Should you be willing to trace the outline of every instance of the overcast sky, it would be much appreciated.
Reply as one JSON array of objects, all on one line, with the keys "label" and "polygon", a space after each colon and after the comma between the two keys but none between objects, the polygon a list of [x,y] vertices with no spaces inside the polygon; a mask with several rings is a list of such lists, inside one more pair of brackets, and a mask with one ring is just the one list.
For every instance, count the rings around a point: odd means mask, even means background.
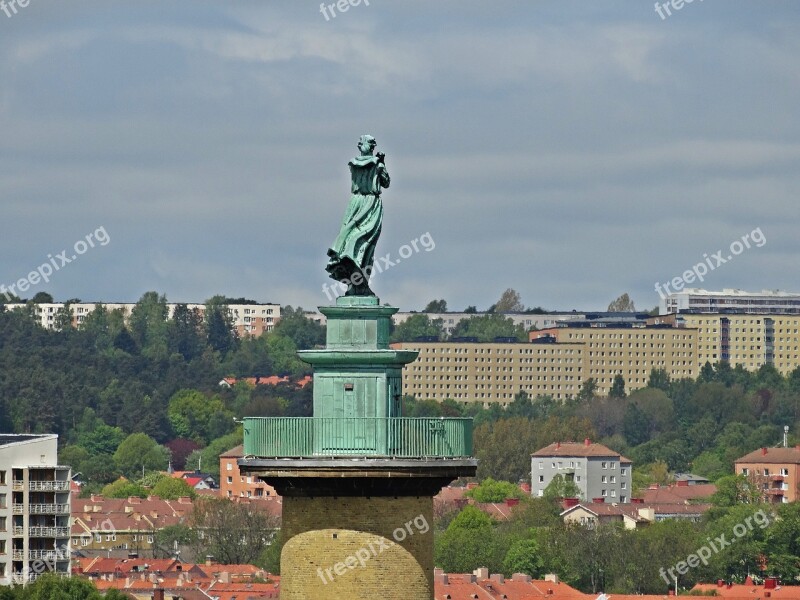
[{"label": "overcast sky", "polygon": [[555,309],[602,310],[622,292],[629,292],[639,308],[650,309],[660,300],[653,284],[671,280],[721,249],[726,259],[732,242],[758,229],[765,240],[709,271],[703,287],[800,290],[800,35],[800,2],[696,0],[662,19],[649,1],[552,1],[374,0],[324,17],[318,3],[294,0],[74,1],[32,0],[9,18],[0,11],[0,200],[2,204],[0,283],[11,284],[61,252],[76,256],[74,243],[102,227],[111,242],[94,246],[22,296],[48,290],[57,300],[134,301],[151,289],[177,302],[202,301],[215,294],[310,307],[329,303],[322,290],[326,249],[336,236],[349,196],[348,162],[362,133],[372,133],[386,157],[393,184],[384,194],[384,226],[377,253],[395,262],[403,246],[427,233],[433,241],[375,278],[373,287],[382,301],[415,311],[434,298],[445,298],[451,310],[491,305],[508,286],[520,291],[524,304]]}]

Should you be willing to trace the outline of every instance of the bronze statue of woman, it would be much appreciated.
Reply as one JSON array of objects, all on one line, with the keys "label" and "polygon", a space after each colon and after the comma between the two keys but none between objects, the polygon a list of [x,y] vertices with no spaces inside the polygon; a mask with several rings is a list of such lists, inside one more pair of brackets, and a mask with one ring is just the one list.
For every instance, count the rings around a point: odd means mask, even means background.
[{"label": "bronze statue of woman", "polygon": [[371,135],[362,135],[358,144],[360,155],[349,162],[352,183],[350,201],[343,219],[339,235],[327,254],[329,258],[326,270],[332,278],[347,286],[346,296],[374,296],[369,286],[369,279],[372,269],[375,250],[382,226],[383,210],[381,195],[381,188],[389,188],[390,178],[385,165],[385,154],[372,155],[377,143]]}]

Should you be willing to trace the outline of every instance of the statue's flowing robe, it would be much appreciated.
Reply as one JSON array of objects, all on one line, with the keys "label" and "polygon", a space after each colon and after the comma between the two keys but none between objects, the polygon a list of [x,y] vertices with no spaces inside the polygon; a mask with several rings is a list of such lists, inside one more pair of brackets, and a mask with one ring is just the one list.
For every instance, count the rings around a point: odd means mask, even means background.
[{"label": "statue's flowing robe", "polygon": [[389,175],[384,165],[378,162],[378,158],[374,156],[360,156],[348,162],[351,172],[352,184],[350,201],[342,222],[340,232],[333,245],[328,251],[329,261],[326,269],[332,278],[350,284],[354,273],[360,273],[364,282],[368,281],[372,268],[375,250],[382,226],[383,208],[380,194],[382,188],[388,188],[390,183]]}]

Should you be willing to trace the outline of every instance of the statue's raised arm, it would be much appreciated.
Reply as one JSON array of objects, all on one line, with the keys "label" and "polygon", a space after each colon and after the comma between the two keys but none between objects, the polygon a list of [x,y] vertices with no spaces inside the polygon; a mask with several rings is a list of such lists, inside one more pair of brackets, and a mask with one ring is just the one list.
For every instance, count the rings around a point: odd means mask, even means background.
[{"label": "statue's raised arm", "polygon": [[360,155],[349,162],[351,174],[351,198],[342,222],[338,237],[328,252],[329,259],[326,269],[331,278],[341,282],[348,287],[345,295],[370,296],[374,295],[369,286],[369,277],[372,271],[375,250],[382,226],[383,212],[381,189],[390,187],[390,178],[385,163],[385,154],[372,155],[377,144],[371,135],[362,135],[358,144]]}]

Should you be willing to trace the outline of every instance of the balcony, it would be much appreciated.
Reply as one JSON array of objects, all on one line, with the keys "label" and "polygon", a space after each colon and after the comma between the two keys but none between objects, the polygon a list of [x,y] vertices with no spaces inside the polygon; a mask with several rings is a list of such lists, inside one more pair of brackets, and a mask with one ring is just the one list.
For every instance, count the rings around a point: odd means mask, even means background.
[{"label": "balcony", "polygon": [[70,491],[70,485],[68,481],[51,480],[49,481],[29,481],[29,491],[35,492],[36,491]]},{"label": "balcony", "polygon": [[[70,533],[69,527],[64,526],[62,527],[45,527],[31,526],[28,531],[29,533],[29,537],[62,538],[69,537]],[[14,527],[14,535],[18,535],[16,529],[20,530],[19,536],[23,533],[23,528],[18,528]]]},{"label": "balcony", "polygon": [[268,418],[244,418],[244,455],[264,458],[297,458],[358,456],[412,458],[461,458],[470,457],[472,453],[472,418],[392,418],[370,417],[358,418],[268,417]]},{"label": "balcony", "polygon": [[24,482],[21,480],[14,480],[12,483],[12,490],[15,491],[23,491],[24,489]]},{"label": "balcony", "polygon": [[58,550],[28,550],[28,560],[34,560],[59,561],[64,561],[69,559],[69,552],[65,549]]},{"label": "balcony", "polygon": [[[29,514],[70,514],[70,508],[68,504],[28,504],[28,510]],[[23,505],[14,505],[15,513],[18,506],[25,506]]]}]

